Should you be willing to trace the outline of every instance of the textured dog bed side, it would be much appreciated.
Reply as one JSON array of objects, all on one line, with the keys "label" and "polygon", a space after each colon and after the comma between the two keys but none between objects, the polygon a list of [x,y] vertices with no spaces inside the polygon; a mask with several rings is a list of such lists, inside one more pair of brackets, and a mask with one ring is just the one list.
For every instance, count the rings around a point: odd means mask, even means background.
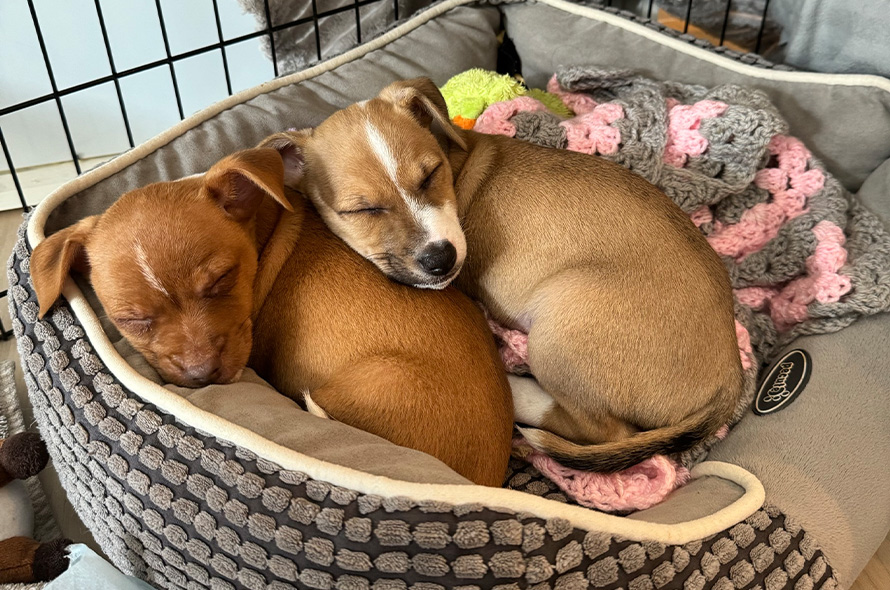
[{"label": "textured dog bed side", "polygon": [[729,588],[758,580],[768,588],[837,588],[834,574],[812,537],[776,509],[766,508],[720,534],[681,546],[627,541],[604,533],[579,530],[560,518],[547,520],[479,505],[453,505],[363,494],[287,470],[246,450],[199,431],[145,402],[122,386],[98,358],[68,305],[63,301],[43,321],[37,318],[38,305],[28,275],[30,250],[21,232],[8,268],[13,326],[35,415],[63,485],[77,511],[115,567],[164,588],[288,589],[295,584],[315,588],[405,588],[411,585],[431,589],[459,586],[478,589],[506,584],[506,588],[540,584],[539,588],[645,588],[673,586]]}]

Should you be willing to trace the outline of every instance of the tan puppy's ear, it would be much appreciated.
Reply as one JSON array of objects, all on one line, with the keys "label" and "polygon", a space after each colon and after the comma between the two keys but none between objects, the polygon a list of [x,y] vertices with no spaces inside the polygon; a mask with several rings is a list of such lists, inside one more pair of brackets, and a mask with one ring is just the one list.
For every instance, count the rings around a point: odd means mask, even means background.
[{"label": "tan puppy's ear", "polygon": [[313,129],[304,129],[281,132],[274,134],[266,138],[258,146],[262,148],[272,148],[277,150],[281,156],[284,166],[284,186],[297,190],[305,172],[305,159],[304,155],[305,147],[312,136]]},{"label": "tan puppy's ear", "polygon": [[32,253],[30,264],[31,277],[39,301],[39,317],[43,317],[54,304],[61,294],[63,287],[71,269],[86,273],[89,269],[86,248],[86,243],[100,216],[94,215],[86,218],[73,225],[53,234],[39,243]]},{"label": "tan puppy's ear", "polygon": [[424,77],[395,82],[384,88],[377,97],[409,112],[419,123],[429,128],[434,120],[439,124],[453,142],[466,152],[467,146],[448,118],[447,105],[441,93],[431,79]]},{"label": "tan puppy's ear", "polygon": [[289,211],[294,210],[284,193],[284,166],[278,151],[270,148],[255,148],[237,152],[217,162],[204,176],[204,183],[211,196],[226,213],[239,222],[247,221],[255,215],[265,195],[271,196],[283,207]]}]

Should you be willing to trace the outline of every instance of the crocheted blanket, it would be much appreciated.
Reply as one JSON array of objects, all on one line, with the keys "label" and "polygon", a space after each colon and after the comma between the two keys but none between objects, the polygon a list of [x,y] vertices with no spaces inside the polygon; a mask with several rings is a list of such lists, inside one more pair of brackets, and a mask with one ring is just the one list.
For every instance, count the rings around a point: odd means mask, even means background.
[{"label": "crocheted blanket", "polygon": [[[763,92],[728,84],[711,88],[646,79],[630,72],[572,68],[555,73],[545,92],[535,91],[488,106],[471,124],[477,132],[508,135],[540,145],[598,155],[629,168],[662,189],[692,220],[727,265],[736,297],[736,328],[741,359],[748,376],[746,391],[729,426],[740,420],[751,404],[758,372],[782,347],[800,335],[837,331],[863,316],[890,309],[890,236],[879,220],[856,201],[798,139],[789,135],[787,124]],[[568,469],[527,448],[525,457],[579,503],[605,510],[630,510],[650,507],[687,479],[687,468],[703,458],[711,444],[726,434],[726,428],[710,440],[677,458],[657,457],[620,475],[585,474]],[[527,375],[524,334],[492,324],[508,371]],[[573,114],[567,118],[552,104],[555,94]]]}]

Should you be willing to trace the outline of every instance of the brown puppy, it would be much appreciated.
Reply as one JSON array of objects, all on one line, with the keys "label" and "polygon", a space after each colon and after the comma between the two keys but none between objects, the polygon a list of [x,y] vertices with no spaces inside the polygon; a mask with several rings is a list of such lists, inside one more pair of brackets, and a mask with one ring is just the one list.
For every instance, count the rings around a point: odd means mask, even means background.
[{"label": "brown puppy", "polygon": [[[597,157],[539,147],[515,139],[460,130],[449,123],[443,97],[429,79],[416,79],[389,85],[377,98],[338,111],[313,131],[282,133],[278,141],[290,143],[304,154],[306,173],[300,184],[333,231],[390,277],[415,287],[439,288],[453,280],[463,291],[483,302],[497,321],[529,333],[529,364],[543,391],[530,380],[511,379],[517,420],[541,428],[523,430],[530,443],[569,466],[600,471],[622,470],[656,453],[681,452],[710,435],[728,421],[743,390],[743,375],[735,335],[732,292],[725,267],[687,216],[657,188],[622,167]],[[430,128],[434,120],[448,137],[436,138]]]},{"label": "brown puppy", "polygon": [[503,482],[511,444],[512,412],[509,389],[486,322],[472,301],[453,288],[438,292],[423,292],[389,281],[330,232],[307,201],[295,193],[284,194],[282,156],[275,149],[263,148],[242,151],[218,162],[204,175],[150,185],[126,194],[100,216],[90,217],[43,240],[32,253],[31,272],[43,315],[56,302],[71,267],[86,271],[110,319],[167,381],[190,387],[235,381],[250,357],[250,365],[284,394],[307,403],[311,409],[400,444],[432,454],[475,483],[497,486]]}]

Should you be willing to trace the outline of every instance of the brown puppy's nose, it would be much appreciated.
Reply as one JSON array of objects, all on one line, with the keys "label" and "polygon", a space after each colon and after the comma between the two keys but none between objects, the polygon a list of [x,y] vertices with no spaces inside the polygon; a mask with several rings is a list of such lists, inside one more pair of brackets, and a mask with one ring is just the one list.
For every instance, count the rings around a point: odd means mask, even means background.
[{"label": "brown puppy's nose", "polygon": [[417,259],[418,263],[423,270],[430,274],[437,276],[441,276],[447,274],[454,266],[457,257],[457,253],[453,244],[447,239],[427,244]]},{"label": "brown puppy's nose", "polygon": [[195,383],[200,385],[204,385],[212,382],[219,374],[221,366],[219,357],[213,357],[200,364],[187,366],[183,374]]},{"label": "brown puppy's nose", "polygon": [[218,354],[214,354],[199,360],[186,360],[179,357],[173,357],[173,362],[179,368],[183,380],[188,382],[188,386],[195,387],[206,385],[213,382],[219,375],[221,371],[221,359]]}]

